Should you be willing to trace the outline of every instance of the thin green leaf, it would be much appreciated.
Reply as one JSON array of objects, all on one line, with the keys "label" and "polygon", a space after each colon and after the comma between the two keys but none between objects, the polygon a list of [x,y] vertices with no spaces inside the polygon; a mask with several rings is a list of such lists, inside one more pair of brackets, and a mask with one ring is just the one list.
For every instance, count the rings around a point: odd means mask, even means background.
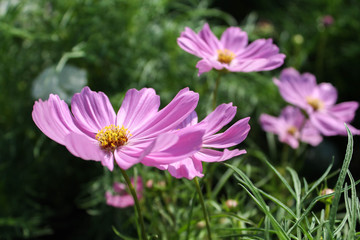
[{"label": "thin green leaf", "polygon": [[135,238],[128,237],[120,233],[115,227],[116,226],[112,226],[112,228],[115,234],[121,238],[125,240],[138,240]]},{"label": "thin green leaf", "polygon": [[286,180],[276,169],[267,159],[265,155],[261,152],[257,152],[259,151],[255,152],[251,152],[252,156],[253,155],[264,162],[264,163],[270,167],[272,171],[276,174],[285,186],[294,198],[296,198],[296,195],[294,191]]},{"label": "thin green leaf", "polygon": [[330,228],[329,234],[331,234],[335,227],[334,224],[335,226],[336,215],[340,199],[341,193],[341,191],[343,187],[346,175],[352,157],[353,147],[353,138],[351,133],[349,129],[345,123],[345,125],[348,135],[348,142],[345,157],[342,168],[341,169],[338,180],[335,186],[335,194],[334,198],[332,202],[331,208],[329,216],[329,230]]},{"label": "thin green leaf", "polygon": [[[276,220],[268,209],[268,207],[262,197],[259,191],[258,190],[247,176],[239,169],[231,165],[227,164],[224,164],[227,166],[231,168],[241,177],[244,184],[240,184],[245,190],[253,199],[263,211],[269,218],[273,226],[277,232],[278,237],[281,239],[289,239],[284,230],[281,226]],[[245,184],[251,191],[251,192],[244,186]]]}]

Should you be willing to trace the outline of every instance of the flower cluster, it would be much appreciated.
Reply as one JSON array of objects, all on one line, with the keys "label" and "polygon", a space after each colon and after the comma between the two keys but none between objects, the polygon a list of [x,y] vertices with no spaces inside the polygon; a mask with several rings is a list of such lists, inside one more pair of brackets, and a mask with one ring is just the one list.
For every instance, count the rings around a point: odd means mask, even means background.
[{"label": "flower cluster", "polygon": [[[114,160],[121,169],[127,169],[137,163],[169,170],[174,176],[192,178],[196,176],[202,176],[201,161],[211,162],[222,161],[246,152],[235,150],[221,152],[206,148],[210,147],[225,148],[236,145],[244,140],[250,128],[247,118],[236,123],[227,131],[221,134],[213,135],[218,131],[234,117],[236,110],[231,104],[221,105],[200,124],[185,124],[194,118],[194,112],[199,98],[198,94],[186,88],[181,90],[169,104],[159,111],[160,99],[153,89],[144,88],[139,91],[131,88],[126,94],[119,110],[116,114],[108,98],[104,93],[91,91],[89,87],[85,87],[81,92],[74,95],[71,104],[71,113],[66,103],[57,96],[51,94],[48,100],[35,102],[32,114],[33,119],[35,123],[43,133],[53,140],[65,146],[72,154],[85,160],[92,160],[99,161],[110,170],[114,169]],[[185,164],[194,156],[193,164]],[[187,174],[193,171],[195,164],[197,169],[195,174]]]},{"label": "flower cluster", "polygon": [[[260,122],[264,130],[279,135],[279,140],[288,144],[295,149],[299,146],[298,141],[306,142],[314,146],[320,143],[322,138],[321,135],[326,136],[347,135],[346,129],[343,123],[346,123],[353,135],[360,134],[360,131],[349,124],[353,119],[358,106],[357,102],[352,101],[336,104],[337,96],[337,90],[329,83],[323,83],[317,84],[315,76],[309,73],[299,74],[294,68],[287,68],[282,71],[279,79],[274,79],[274,83],[278,86],[280,93],[284,100],[297,107],[286,107],[278,118],[270,116],[266,114],[261,115]],[[302,113],[301,109],[305,113],[305,117]]]}]

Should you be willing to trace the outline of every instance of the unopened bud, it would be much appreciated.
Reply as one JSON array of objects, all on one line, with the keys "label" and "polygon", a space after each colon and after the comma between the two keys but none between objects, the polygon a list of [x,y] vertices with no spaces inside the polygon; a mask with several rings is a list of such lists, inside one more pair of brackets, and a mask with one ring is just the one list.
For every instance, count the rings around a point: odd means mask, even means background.
[{"label": "unopened bud", "polygon": [[[322,196],[328,195],[329,194],[334,193],[334,190],[329,188],[325,188],[327,189],[323,189],[320,193],[319,195]],[[334,197],[335,196],[332,196],[319,200],[327,204],[331,204]]]}]

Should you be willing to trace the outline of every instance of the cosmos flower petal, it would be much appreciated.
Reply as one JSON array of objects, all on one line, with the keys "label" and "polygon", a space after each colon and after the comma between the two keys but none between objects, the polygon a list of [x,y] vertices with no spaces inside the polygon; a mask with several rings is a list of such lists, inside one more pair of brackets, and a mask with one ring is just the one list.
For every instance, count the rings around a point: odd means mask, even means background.
[{"label": "cosmos flower petal", "polygon": [[236,27],[228,27],[224,32],[221,37],[220,41],[225,49],[227,49],[231,51],[236,54],[237,54],[245,48],[248,44],[248,38],[247,33],[241,30],[240,28]]},{"label": "cosmos flower petal", "polygon": [[107,191],[105,196],[106,198],[106,204],[113,207],[120,208],[124,208],[129,207],[134,205],[134,200],[132,196],[130,195],[120,196],[122,195],[112,195],[110,191]]},{"label": "cosmos flower petal", "polygon": [[114,152],[115,160],[119,167],[125,170],[129,169],[129,168],[138,163],[141,161],[141,154],[143,153],[143,149],[141,149],[129,146],[122,146],[124,147],[115,150]]},{"label": "cosmos flower petal", "polygon": [[290,106],[286,106],[281,112],[281,115],[285,122],[297,128],[301,128],[303,126],[305,118],[300,109],[295,107]]},{"label": "cosmos flower petal", "polygon": [[327,106],[331,106],[335,104],[337,99],[337,91],[335,87],[332,84],[328,83],[320,83],[318,86],[318,96]]},{"label": "cosmos flower petal", "polygon": [[223,47],[219,40],[217,38],[212,32],[208,24],[209,23],[205,23],[202,29],[198,34],[201,39],[214,51],[212,52],[216,52],[218,49],[222,49]]},{"label": "cosmos flower petal", "polygon": [[247,117],[238,121],[225,131],[226,132],[216,134],[212,136],[208,137],[204,140],[203,147],[220,148],[225,148],[234,146],[242,142],[247,136],[250,130],[250,126],[248,123],[250,119],[251,118]]},{"label": "cosmos flower petal", "polygon": [[[200,150],[202,142],[202,138],[205,132],[205,130],[195,126],[193,127],[189,127],[178,130],[160,135],[156,139],[148,148],[148,151],[144,151],[146,154],[146,156],[142,156],[142,164],[149,166],[155,166],[164,164],[168,164],[185,159]],[[176,141],[169,139],[174,138]]]},{"label": "cosmos flower petal", "polygon": [[269,63],[269,60],[268,59],[260,58],[258,59],[245,59],[237,61],[236,63],[229,66],[225,66],[226,69],[233,72],[251,72],[262,71],[265,66]]},{"label": "cosmos flower petal", "polygon": [[157,113],[143,125],[137,134],[137,137],[145,137],[149,138],[174,129],[190,114],[193,112],[197,105],[199,97],[197,93],[190,91],[186,88],[180,91],[169,104],[162,109]]},{"label": "cosmos flower petal", "polygon": [[184,32],[182,32],[180,37],[177,40],[178,45],[184,50],[191,54],[195,55],[201,58],[213,56],[216,52],[215,52],[208,46],[206,42],[202,39],[191,29],[187,27],[186,27]]},{"label": "cosmos flower petal", "polygon": [[135,89],[128,90],[125,96],[120,109],[117,114],[117,126],[123,126],[131,131],[129,132],[134,135],[139,128],[150,118],[157,113],[160,105],[160,97],[156,94],[154,89],[148,88],[144,88],[139,91]]},{"label": "cosmos flower petal", "polygon": [[270,132],[275,134],[279,134],[279,129],[285,128],[282,122],[276,117],[266,114],[261,114],[259,121],[264,131]]},{"label": "cosmos flower petal", "polygon": [[[203,59],[199,61],[198,62],[196,65],[196,69],[197,67],[199,71],[198,72],[198,76],[199,76],[204,73],[207,72],[211,71],[214,67],[215,68],[208,59]],[[221,67],[218,67],[219,69],[223,68],[220,66],[222,65],[218,63],[217,65]]]},{"label": "cosmos flower petal", "polygon": [[308,143],[313,146],[316,146],[321,143],[323,139],[318,130],[312,126],[310,122],[307,122],[302,130],[302,132],[300,138],[301,141],[304,142]]},{"label": "cosmos flower petal", "polygon": [[279,141],[282,142],[286,143],[291,147],[294,149],[297,149],[299,146],[299,140],[297,138],[292,135],[288,134],[283,134],[285,135],[279,135]]},{"label": "cosmos flower petal", "polygon": [[79,157],[85,160],[90,160],[99,161],[110,170],[114,169],[113,168],[113,161],[112,154],[109,152],[103,151],[100,147],[98,142],[94,139],[84,134],[71,133],[65,137],[65,145],[67,148],[74,156]]},{"label": "cosmos flower petal", "polygon": [[232,158],[246,153],[246,150],[240,150],[236,149],[232,150],[224,149],[224,151],[219,151],[211,149],[201,149],[201,151],[200,151],[195,154],[194,153],[193,159],[204,162],[219,162],[227,160]]},{"label": "cosmos flower petal", "polygon": [[75,125],[71,114],[68,105],[56,95],[50,94],[49,99],[45,101],[40,100],[35,102],[33,107],[32,116],[33,120],[39,129],[47,136],[51,139],[60,144],[65,145],[65,137],[69,134],[73,132],[80,132],[79,130]]},{"label": "cosmos flower petal", "polygon": [[[344,125],[345,122],[333,116],[326,113],[320,112],[318,112],[311,115],[310,118],[311,123],[325,136],[329,136],[342,135],[346,137],[347,133],[346,129]],[[349,124],[347,124],[349,129],[353,135],[359,135],[360,131]]]},{"label": "cosmos flower petal", "polygon": [[185,120],[178,125],[176,129],[180,129],[184,128],[188,126],[192,126],[198,123],[198,117],[196,111],[193,111]]},{"label": "cosmos flower petal", "polygon": [[306,101],[306,96],[311,96],[314,88],[315,87],[311,88],[312,83],[308,82],[304,82],[295,69],[290,68],[290,69],[283,70],[280,79],[274,79],[274,83],[278,86],[280,93],[284,100],[294,105],[307,110],[310,107]]},{"label": "cosmos flower petal", "polygon": [[168,171],[173,177],[178,178],[186,178],[190,180],[191,180],[196,177],[201,177],[205,176],[202,173],[203,170],[201,161],[195,160],[191,158],[186,158],[186,159],[167,165],[167,169]]},{"label": "cosmos flower petal", "polygon": [[[278,54],[279,50],[275,45],[274,46],[271,39],[266,40],[264,39],[258,39],[253,42],[246,47],[246,48],[242,49],[241,53],[237,54],[236,58],[239,59],[250,59],[263,58],[267,58],[272,56],[276,54]],[[283,58],[283,54],[281,54],[282,59]]]},{"label": "cosmos flower petal", "polygon": [[91,133],[97,133],[101,129],[106,126],[113,124],[115,124],[115,120],[116,116],[112,106],[108,98],[104,93],[91,91],[89,87],[84,87],[81,92],[74,95],[72,99],[71,108],[77,124],[84,131]]},{"label": "cosmos flower petal", "polygon": [[335,105],[331,107],[330,111],[332,115],[336,116],[336,117],[344,122],[350,122],[354,119],[355,115],[355,113],[359,105],[359,103],[354,101],[350,101],[346,102],[343,102]]},{"label": "cosmos flower petal", "polygon": [[223,127],[231,121],[234,117],[236,113],[236,107],[232,106],[232,103],[227,104],[222,104],[220,105],[211,113],[204,119],[200,122],[206,124],[206,131],[205,136],[208,136],[213,134],[219,131]]}]

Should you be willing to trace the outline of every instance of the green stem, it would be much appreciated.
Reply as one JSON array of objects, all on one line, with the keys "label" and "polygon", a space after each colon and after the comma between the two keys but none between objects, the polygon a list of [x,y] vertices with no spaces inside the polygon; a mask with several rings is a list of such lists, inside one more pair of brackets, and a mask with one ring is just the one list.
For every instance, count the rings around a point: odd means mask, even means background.
[{"label": "green stem", "polygon": [[331,204],[330,203],[326,203],[325,206],[325,220],[328,220],[330,212],[330,206]]},{"label": "green stem", "polygon": [[148,239],[147,238],[145,233],[144,222],[142,214],[141,209],[137,196],[136,192],[132,184],[130,179],[125,170],[121,169],[121,172],[129,188],[131,194],[134,200],[136,210],[138,217],[138,222],[140,226],[141,232],[141,236],[139,236],[139,239],[144,240]]},{"label": "green stem", "polygon": [[213,93],[213,100],[212,105],[213,103],[213,109],[215,109],[217,105],[217,94],[220,82],[221,76],[222,75],[221,71],[218,71],[218,75],[216,79],[215,87]]},{"label": "green stem", "polygon": [[200,202],[202,207],[203,213],[205,220],[207,230],[208,234],[208,239],[210,240],[212,239],[211,236],[210,224],[209,217],[205,204],[203,196],[198,179],[195,176],[194,180],[195,184],[199,197]]},{"label": "green stem", "polygon": [[286,168],[288,166],[289,162],[288,163],[289,151],[289,147],[286,143],[285,145],[284,143],[283,148],[281,160],[281,163],[282,167]]}]

